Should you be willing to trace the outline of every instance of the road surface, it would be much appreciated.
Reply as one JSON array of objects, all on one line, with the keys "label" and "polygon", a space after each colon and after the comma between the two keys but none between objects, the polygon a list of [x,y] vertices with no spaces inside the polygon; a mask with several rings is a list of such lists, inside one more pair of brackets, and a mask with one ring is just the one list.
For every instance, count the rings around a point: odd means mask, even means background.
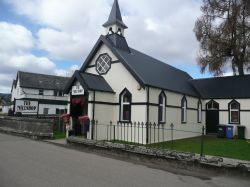
[{"label": "road surface", "polygon": [[8,135],[0,134],[0,187],[81,187],[98,186],[103,187],[124,186],[129,187],[133,186],[150,187],[171,186],[175,187],[182,186],[188,187],[189,186],[195,187],[200,186],[250,186],[250,182],[245,179],[217,176],[205,180],[201,178],[173,173],[151,168],[141,165],[102,156],[90,153],[65,148],[46,143]]}]

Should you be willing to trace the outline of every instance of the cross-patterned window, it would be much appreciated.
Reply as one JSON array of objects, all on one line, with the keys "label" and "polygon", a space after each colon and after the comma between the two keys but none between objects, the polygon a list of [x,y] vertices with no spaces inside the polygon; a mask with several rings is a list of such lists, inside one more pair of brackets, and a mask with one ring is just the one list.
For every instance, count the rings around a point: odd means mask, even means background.
[{"label": "cross-patterned window", "polygon": [[112,60],[110,56],[107,54],[103,54],[99,56],[96,62],[96,69],[99,74],[102,75],[107,73],[111,67],[111,60]]}]

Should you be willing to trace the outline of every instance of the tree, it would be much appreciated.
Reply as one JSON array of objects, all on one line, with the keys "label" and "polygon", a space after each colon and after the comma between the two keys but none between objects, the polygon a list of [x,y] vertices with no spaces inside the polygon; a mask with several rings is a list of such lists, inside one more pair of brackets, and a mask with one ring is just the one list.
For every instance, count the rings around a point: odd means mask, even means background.
[{"label": "tree", "polygon": [[234,75],[244,75],[244,71],[250,68],[250,0],[203,0],[203,4],[201,8],[202,16],[197,19],[194,30],[197,39],[200,43],[200,52],[198,58],[198,63],[201,68],[201,72],[204,73],[208,68],[208,71],[216,76],[223,74],[223,70],[227,67],[231,67]]}]

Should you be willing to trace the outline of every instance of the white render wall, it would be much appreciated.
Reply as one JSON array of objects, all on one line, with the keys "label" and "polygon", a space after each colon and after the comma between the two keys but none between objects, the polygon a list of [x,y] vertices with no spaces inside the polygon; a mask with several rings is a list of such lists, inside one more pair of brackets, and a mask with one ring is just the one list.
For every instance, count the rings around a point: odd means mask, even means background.
[{"label": "white render wall", "polygon": [[[159,139],[161,142],[164,137],[164,141],[171,140],[171,131],[168,129],[171,129],[171,124],[173,124],[175,129],[174,134],[174,139],[180,139],[192,137],[196,136],[200,136],[202,132],[202,128],[205,124],[205,112],[202,112],[202,123],[198,123],[197,109],[198,105],[199,98],[191,97],[186,95],[187,103],[187,122],[182,124],[181,119],[181,101],[184,95],[168,91],[164,91],[166,98],[166,105],[167,103],[166,112],[166,123],[160,126],[160,135]],[[158,104],[159,95],[162,91],[161,89],[151,88],[149,90],[149,102],[152,104]],[[158,106],[154,106],[150,105],[149,110],[149,122],[158,124]],[[158,142],[158,134],[157,132],[155,138]],[[202,102],[202,108],[205,108],[203,100]],[[162,133],[162,128],[164,128],[164,136]],[[153,139],[153,132],[152,132],[151,136]],[[151,139],[151,142],[155,141]]]},{"label": "white render wall", "polygon": [[[250,99],[235,99],[236,101],[240,103],[240,110],[244,110],[242,111],[240,111],[240,124],[230,124],[230,125],[234,126],[234,135],[238,135],[237,126],[241,125],[246,127],[245,134],[246,139],[250,139]],[[228,105],[233,99],[214,99],[215,102],[219,103],[219,124],[221,124],[225,125],[229,124],[229,116]],[[206,100],[205,103],[207,103],[211,100]],[[224,111],[221,111],[222,110]]]},{"label": "white render wall", "polygon": [[39,114],[42,114],[40,115],[44,114],[44,108],[48,108],[49,109],[48,111],[48,115],[51,115],[56,114],[56,109],[65,110],[67,109],[67,105],[63,105],[47,104],[39,104]]},{"label": "white render wall", "polygon": [[[117,104],[112,106],[100,104],[96,104],[95,108],[99,113],[103,110],[108,112],[112,111],[108,116],[101,115],[95,115],[96,120],[97,120],[101,123],[109,122],[110,121],[117,122],[119,119],[119,105],[117,105],[119,102],[119,95],[126,87],[132,95],[132,103],[146,102],[146,91],[143,89],[137,89],[141,86],[139,84],[127,69],[123,65],[122,63],[116,63],[111,65],[111,68],[107,74],[102,76],[109,84],[112,88],[116,94],[100,92],[96,92],[96,101],[109,102]],[[131,110],[131,121],[137,121],[146,122],[146,106],[133,105]],[[102,45],[90,63],[90,65],[95,65],[95,62],[99,55],[107,52],[114,62],[117,60],[116,56],[112,53],[110,49],[104,45]],[[96,71],[95,67],[91,67],[86,70],[86,72],[94,74],[98,74]],[[110,119],[106,118],[110,117]]]}]

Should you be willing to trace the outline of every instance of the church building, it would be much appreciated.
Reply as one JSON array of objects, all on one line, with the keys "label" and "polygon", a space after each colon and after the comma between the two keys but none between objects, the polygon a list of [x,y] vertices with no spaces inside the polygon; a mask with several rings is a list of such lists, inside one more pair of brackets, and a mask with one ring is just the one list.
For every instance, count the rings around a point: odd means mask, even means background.
[{"label": "church building", "polygon": [[[223,77],[194,80],[188,73],[169,65],[130,47],[127,42],[125,30],[129,28],[123,21],[117,0],[115,0],[109,17],[106,23],[103,24],[106,34],[100,36],[93,48],[87,57],[80,70],[75,72],[66,86],[65,93],[70,95],[69,102],[68,111],[71,117],[71,128],[76,128],[77,122],[79,116],[86,115],[92,120],[98,120],[98,124],[108,124],[111,122],[133,123],[131,122],[156,123],[169,130],[172,123],[175,129],[180,130],[174,137],[176,139],[192,137],[198,135],[193,133],[187,133],[190,131],[197,132],[201,132],[203,126],[206,126],[206,133],[217,133],[217,124],[230,124],[234,126],[235,134],[237,134],[237,126],[246,125],[245,136],[250,140],[250,76],[240,77]],[[142,138],[140,143],[148,143],[149,139],[149,134],[145,127],[145,132],[141,134]],[[100,130],[97,135],[102,137]],[[89,135],[88,138],[94,138],[95,136]],[[89,134],[95,134],[97,132],[89,132]],[[91,127],[88,131],[95,130]],[[103,129],[104,137],[106,131]],[[170,134],[165,136],[170,138]]]}]

